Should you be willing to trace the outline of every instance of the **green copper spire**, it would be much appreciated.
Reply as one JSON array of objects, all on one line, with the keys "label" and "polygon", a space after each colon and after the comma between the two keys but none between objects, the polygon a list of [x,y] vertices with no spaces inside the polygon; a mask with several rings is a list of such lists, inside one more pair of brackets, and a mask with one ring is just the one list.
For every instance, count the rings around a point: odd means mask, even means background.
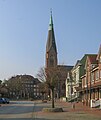
[{"label": "green copper spire", "polygon": [[52,30],[53,28],[53,22],[52,15],[52,11],[51,9],[51,13],[49,25],[49,30]]},{"label": "green copper spire", "polygon": [[57,65],[57,60],[58,62],[57,57],[57,50],[55,40],[54,30],[53,25],[52,13],[52,9],[51,11],[51,14],[49,23],[48,34],[47,42],[46,47],[46,67],[56,67]]},{"label": "green copper spire", "polygon": [[48,36],[46,48],[46,51],[49,52],[51,48],[53,48],[57,54],[57,52],[55,40],[54,30],[53,25],[52,13],[52,9],[51,11],[51,14],[49,23]]}]

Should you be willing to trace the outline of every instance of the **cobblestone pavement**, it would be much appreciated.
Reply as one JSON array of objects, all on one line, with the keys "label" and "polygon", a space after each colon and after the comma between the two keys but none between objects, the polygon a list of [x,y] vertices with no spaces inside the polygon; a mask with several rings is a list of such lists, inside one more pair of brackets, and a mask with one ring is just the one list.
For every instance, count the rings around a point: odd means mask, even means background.
[{"label": "cobblestone pavement", "polygon": [[35,110],[36,109],[33,114],[35,120],[101,120],[101,110],[93,108],[90,108],[86,106],[82,105],[82,103],[77,103],[75,104],[75,108],[72,108],[73,104],[72,103],[62,102],[59,101],[55,102],[55,107],[62,107],[64,111],[65,112],[42,112],[42,109],[38,110],[37,111],[38,106],[42,108],[45,107],[51,107],[51,103],[50,101],[46,103],[44,103],[40,102],[36,104]]}]

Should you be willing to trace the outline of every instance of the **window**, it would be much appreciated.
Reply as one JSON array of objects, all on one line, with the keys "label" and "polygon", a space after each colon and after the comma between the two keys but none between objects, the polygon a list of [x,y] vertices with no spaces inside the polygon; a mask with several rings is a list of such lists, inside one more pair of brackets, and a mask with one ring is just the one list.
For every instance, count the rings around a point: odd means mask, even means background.
[{"label": "window", "polygon": [[54,65],[54,61],[52,57],[50,60],[50,65],[53,66]]},{"label": "window", "polygon": [[98,91],[100,91],[99,95],[100,94],[99,98],[100,97],[101,99],[101,89]]},{"label": "window", "polygon": [[99,74],[98,69],[95,74],[96,76],[96,80],[98,80],[99,76]]},{"label": "window", "polygon": [[85,87],[87,87],[86,78],[85,76],[82,80],[82,85],[83,89]]},{"label": "window", "polygon": [[54,56],[52,54],[50,57],[50,66],[53,67],[55,62],[54,60]]},{"label": "window", "polygon": [[33,90],[36,91],[36,89]]},{"label": "window", "polygon": [[30,84],[33,84],[33,81],[30,81]]},{"label": "window", "polygon": [[100,74],[100,79],[101,77],[101,68],[99,72]]},{"label": "window", "polygon": [[94,73],[91,73],[91,82],[95,81],[94,80]]},{"label": "window", "polygon": [[33,87],[33,85],[30,86]]},{"label": "window", "polygon": [[33,94],[36,95],[36,93]]}]

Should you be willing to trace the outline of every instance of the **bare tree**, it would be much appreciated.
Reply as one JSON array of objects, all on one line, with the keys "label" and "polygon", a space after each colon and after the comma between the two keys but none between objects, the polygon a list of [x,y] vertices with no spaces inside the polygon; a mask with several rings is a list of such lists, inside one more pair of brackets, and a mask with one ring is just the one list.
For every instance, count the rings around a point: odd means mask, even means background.
[{"label": "bare tree", "polygon": [[54,108],[55,107],[54,102],[54,91],[57,85],[58,79],[58,68],[56,67],[57,68],[52,67],[50,68],[45,69],[47,68],[41,68],[37,75],[39,79],[39,80],[44,81],[44,84],[51,90],[52,104],[52,108]]},{"label": "bare tree", "polygon": [[2,84],[2,80],[0,80],[0,86]]},{"label": "bare tree", "polygon": [[0,93],[3,98],[4,96],[7,97],[8,95],[8,89],[6,85],[7,80],[6,82],[6,80],[2,81],[1,80],[0,89]]},{"label": "bare tree", "polygon": [[0,80],[0,98],[1,96],[1,90],[2,84],[2,80]]},{"label": "bare tree", "polygon": [[46,79],[46,83],[48,87],[51,91],[52,103],[52,108],[54,108],[55,107],[54,102],[54,98],[55,98],[54,94],[56,94],[54,92],[57,87],[58,81],[58,68],[50,68],[46,69],[47,78]]},{"label": "bare tree", "polygon": [[39,69],[41,70],[39,70],[37,75],[38,79],[42,82],[46,82],[46,75],[45,68],[43,67],[41,68]]},{"label": "bare tree", "polygon": [[47,87],[45,83],[46,82],[42,82],[39,84],[40,92],[42,95],[42,101],[44,101],[46,99]]},{"label": "bare tree", "polygon": [[37,76],[36,77],[42,82],[39,84],[41,95],[42,93],[42,101],[46,98],[45,95],[47,91],[46,80],[46,75],[45,68],[44,67],[40,68],[40,70],[38,72]]}]

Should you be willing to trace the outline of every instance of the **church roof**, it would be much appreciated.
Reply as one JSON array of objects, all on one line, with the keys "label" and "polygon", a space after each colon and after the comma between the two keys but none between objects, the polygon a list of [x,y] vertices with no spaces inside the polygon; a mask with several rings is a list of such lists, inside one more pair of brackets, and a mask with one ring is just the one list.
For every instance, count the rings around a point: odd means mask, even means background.
[{"label": "church roof", "polygon": [[46,52],[50,52],[49,51],[53,46],[53,48],[57,54],[57,50],[55,40],[54,30],[53,25],[52,13],[51,11],[50,22],[49,23],[48,36],[46,47]]},{"label": "church roof", "polygon": [[73,70],[71,69],[75,66],[65,65],[58,65],[59,68],[69,70],[67,71]]}]

